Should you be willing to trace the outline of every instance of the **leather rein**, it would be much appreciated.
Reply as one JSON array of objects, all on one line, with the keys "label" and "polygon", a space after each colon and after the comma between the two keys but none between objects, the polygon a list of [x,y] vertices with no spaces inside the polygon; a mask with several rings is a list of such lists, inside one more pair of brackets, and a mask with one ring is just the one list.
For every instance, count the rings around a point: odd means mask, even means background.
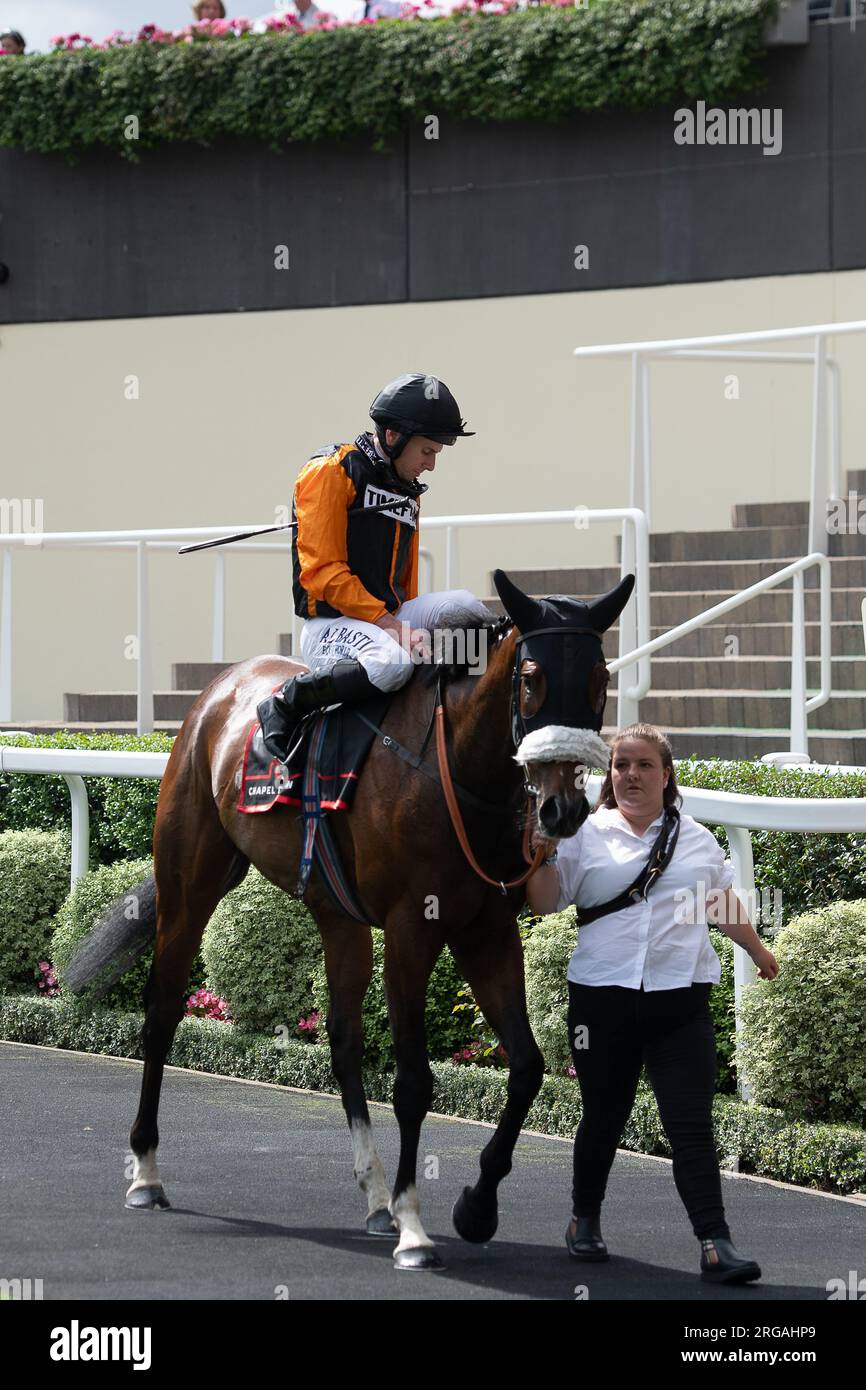
[{"label": "leather rein", "polygon": [[[442,671],[440,667],[437,678],[433,710],[419,754],[414,754],[391,735],[383,734],[381,729],[352,705],[352,711],[358,718],[381,737],[382,746],[393,752],[416,770],[441,783],[453,828],[465,857],[473,871],[485,882],[500,889],[505,897],[509,888],[521,886],[540,867],[545,851],[540,845],[532,856],[529,851],[531,811],[538,794],[524,773],[524,828],[521,847],[524,860],[529,866],[523,874],[509,881],[497,880],[487,875],[477,862],[470,846],[458,800],[492,815],[511,818],[515,813],[483,801],[453,782],[448,761],[444,702],[442,692]],[[439,779],[422,764],[431,733],[435,726]],[[521,634],[516,648],[514,674],[512,682],[512,728],[514,723],[519,648],[523,640],[536,633]],[[569,627],[566,631],[593,631],[584,627]]]}]

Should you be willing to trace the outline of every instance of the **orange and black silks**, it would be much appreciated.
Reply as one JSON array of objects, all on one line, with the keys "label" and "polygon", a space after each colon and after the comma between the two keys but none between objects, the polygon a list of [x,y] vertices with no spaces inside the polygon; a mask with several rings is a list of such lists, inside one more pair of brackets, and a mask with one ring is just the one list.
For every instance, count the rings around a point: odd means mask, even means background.
[{"label": "orange and black silks", "polygon": [[[403,602],[418,595],[419,497],[427,485],[396,482],[389,466],[379,459],[370,434],[361,434],[354,444],[332,444],[315,454],[300,471],[293,490],[292,520],[297,522],[292,541],[294,611],[303,619],[344,616],[375,622],[387,612],[394,613]],[[386,502],[393,497],[395,507],[352,521],[349,514]]]}]

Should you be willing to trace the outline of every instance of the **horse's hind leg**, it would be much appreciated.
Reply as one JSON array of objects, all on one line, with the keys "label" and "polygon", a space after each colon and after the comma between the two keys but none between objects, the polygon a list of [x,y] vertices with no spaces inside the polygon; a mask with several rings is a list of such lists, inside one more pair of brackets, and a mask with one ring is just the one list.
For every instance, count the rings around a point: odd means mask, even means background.
[{"label": "horse's hind leg", "polygon": [[322,936],[330,1002],[327,1023],[333,1071],[338,1083],[353,1142],[355,1177],[367,1199],[366,1231],[372,1235],[394,1236],[396,1229],[389,1211],[389,1192],[382,1163],[374,1144],[368,1108],[362,1080],[363,1041],[362,1004],[372,975],[373,961],[371,933],[369,927],[336,919],[329,921],[323,912],[317,912],[317,922]]},{"label": "horse's hind leg", "polygon": [[208,921],[220,899],[243,879],[250,862],[238,852],[215,818],[194,825],[192,806],[182,826],[172,817],[167,817],[171,828],[161,835],[159,821],[155,837],[155,874],[157,889],[157,934],[153,963],[145,990],[144,1067],[139,1109],[130,1134],[130,1144],[134,1158],[133,1179],[126,1196],[126,1207],[156,1209],[169,1206],[158,1172],[156,1153],[159,1140],[157,1117],[164,1067],[178,1024],[184,1013],[184,997],[193,961]]}]

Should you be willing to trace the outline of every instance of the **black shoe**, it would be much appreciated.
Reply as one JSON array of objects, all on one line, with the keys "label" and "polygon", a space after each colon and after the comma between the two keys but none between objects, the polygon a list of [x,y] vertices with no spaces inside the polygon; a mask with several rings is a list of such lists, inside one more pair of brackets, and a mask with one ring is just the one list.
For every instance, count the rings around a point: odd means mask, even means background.
[{"label": "black shoe", "polygon": [[[608,1251],[600,1230],[600,1216],[574,1218],[567,1228],[565,1237],[566,1245],[570,1255],[577,1259],[587,1261],[603,1261],[609,1259]],[[576,1224],[576,1233],[572,1235],[572,1224]]]},{"label": "black shoe", "polygon": [[281,690],[261,702],[257,708],[265,747],[281,762],[285,761],[296,731],[304,718],[309,714],[332,704],[370,697],[378,693],[360,662],[344,658],[324,673],[304,672],[286,681]]},{"label": "black shoe", "polygon": [[740,1256],[729,1238],[715,1237],[701,1240],[701,1258],[700,1267],[702,1280],[717,1283],[742,1283],[760,1279],[762,1271],[756,1262]]}]

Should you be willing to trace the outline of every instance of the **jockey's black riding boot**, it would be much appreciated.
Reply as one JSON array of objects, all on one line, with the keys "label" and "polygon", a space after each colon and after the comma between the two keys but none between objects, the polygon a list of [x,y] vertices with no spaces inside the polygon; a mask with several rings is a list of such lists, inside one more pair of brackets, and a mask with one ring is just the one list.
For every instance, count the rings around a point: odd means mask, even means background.
[{"label": "jockey's black riding boot", "polygon": [[285,761],[295,732],[305,715],[335,703],[366,698],[378,693],[360,662],[353,659],[342,659],[324,673],[304,672],[286,681],[282,689],[261,703],[257,709],[262,728],[263,741],[268,750],[281,761]]}]

